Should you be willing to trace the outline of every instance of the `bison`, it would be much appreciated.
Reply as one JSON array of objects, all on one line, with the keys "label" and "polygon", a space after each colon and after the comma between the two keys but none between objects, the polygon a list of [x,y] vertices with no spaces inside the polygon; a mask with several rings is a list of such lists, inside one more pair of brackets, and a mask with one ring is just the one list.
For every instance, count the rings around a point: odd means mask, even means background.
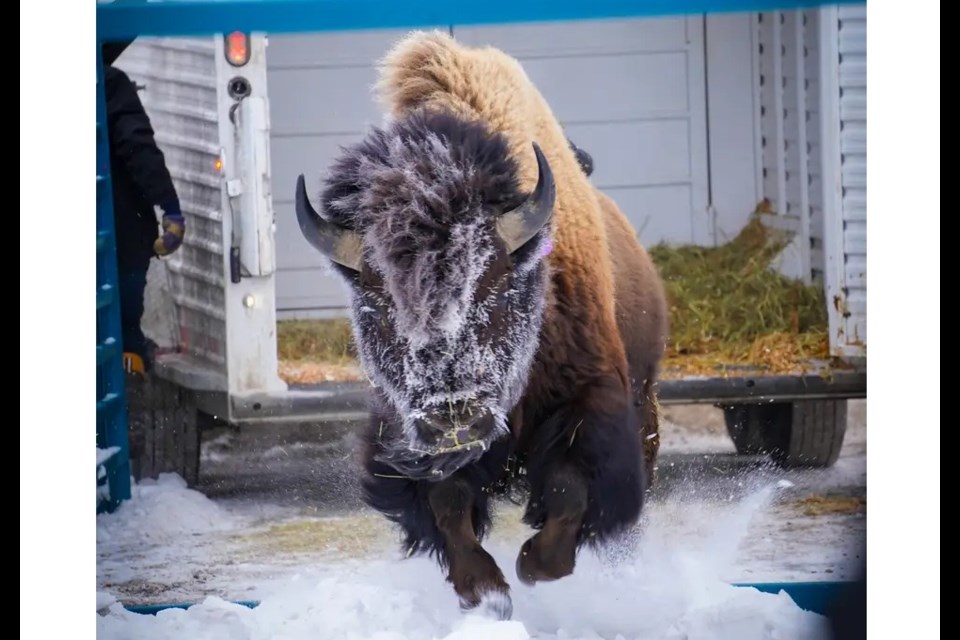
[{"label": "bison", "polygon": [[483,605],[504,619],[513,615],[509,587],[500,568],[481,543],[491,524],[491,499],[521,480],[529,493],[523,520],[537,532],[521,546],[515,572],[523,583],[555,580],[572,574],[579,549],[612,540],[637,522],[654,475],[659,433],[656,381],[668,329],[662,284],[654,267],[617,205],[588,182],[593,163],[568,140],[548,105],[516,60],[495,48],[467,48],[442,32],[414,32],[396,45],[382,61],[379,89],[388,121],[344,152],[331,166],[315,211],[308,198],[303,174],[297,180],[296,211],[303,236],[323,255],[349,291],[353,331],[361,364],[372,385],[371,419],[364,448],[364,493],[367,503],[403,529],[407,553],[431,553],[445,570],[464,610]]}]

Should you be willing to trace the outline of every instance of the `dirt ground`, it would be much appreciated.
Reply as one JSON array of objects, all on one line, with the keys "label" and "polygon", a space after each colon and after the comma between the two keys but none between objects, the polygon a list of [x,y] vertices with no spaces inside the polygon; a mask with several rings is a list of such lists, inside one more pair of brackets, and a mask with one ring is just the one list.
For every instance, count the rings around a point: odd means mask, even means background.
[{"label": "dirt ground", "polygon": [[[236,430],[209,431],[204,439],[198,500],[212,500],[219,517],[231,520],[230,528],[167,538],[148,535],[109,536],[98,529],[97,588],[107,589],[129,604],[195,601],[209,594],[237,600],[260,599],[276,583],[334,562],[395,555],[399,551],[398,535],[383,519],[360,503],[353,425],[267,425]],[[866,526],[866,401],[851,401],[844,448],[835,466],[824,470],[781,470],[763,458],[737,456],[718,409],[707,406],[667,407],[662,436],[659,488],[648,509],[672,545],[695,544],[741,502],[764,487],[789,483],[731,539],[736,558],[723,577],[735,582],[846,580],[857,578],[864,561]],[[501,505],[492,541],[517,546],[529,535],[516,505]]]}]

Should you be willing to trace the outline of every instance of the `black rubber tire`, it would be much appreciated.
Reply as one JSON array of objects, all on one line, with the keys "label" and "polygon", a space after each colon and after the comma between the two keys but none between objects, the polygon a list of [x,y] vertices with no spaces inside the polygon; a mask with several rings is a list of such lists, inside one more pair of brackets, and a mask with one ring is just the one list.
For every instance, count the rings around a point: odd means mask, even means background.
[{"label": "black rubber tire", "polygon": [[771,439],[768,443],[774,459],[783,467],[803,467],[826,468],[833,466],[838,458],[842,447],[847,426],[847,400],[814,400],[792,402],[791,420],[787,428],[781,428],[770,433]]},{"label": "black rubber tire", "polygon": [[807,467],[824,468],[832,466],[839,457],[847,425],[847,400],[810,400],[794,402],[723,406],[726,428],[739,454],[744,455],[756,455],[769,454],[782,467]]},{"label": "black rubber tire", "polygon": [[746,404],[727,406],[723,407],[726,426],[728,432],[736,448],[738,454],[745,455],[758,455],[770,453],[769,446],[769,433],[789,419],[789,404],[777,403],[775,404]]},{"label": "black rubber tire", "polygon": [[198,427],[198,413],[192,393],[174,384],[155,376],[140,377],[135,375],[128,375],[128,408],[132,473],[137,481],[147,478],[157,478],[160,473],[178,473],[191,488],[196,486],[199,480],[200,456],[200,431]]}]

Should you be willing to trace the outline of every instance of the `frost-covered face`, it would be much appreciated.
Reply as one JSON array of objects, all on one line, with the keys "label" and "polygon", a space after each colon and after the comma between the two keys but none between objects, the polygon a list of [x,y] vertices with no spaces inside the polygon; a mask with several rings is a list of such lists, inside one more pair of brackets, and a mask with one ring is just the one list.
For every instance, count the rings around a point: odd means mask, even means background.
[{"label": "frost-covered face", "polygon": [[535,144],[540,180],[531,195],[518,191],[518,169],[505,140],[482,127],[447,115],[421,113],[374,131],[365,141],[351,148],[334,164],[322,198],[323,219],[310,206],[300,177],[297,196],[298,219],[305,237],[328,259],[350,288],[354,334],[363,368],[398,420],[388,420],[381,435],[385,460],[407,475],[443,477],[481,456],[495,439],[507,434],[506,415],[522,395],[538,342],[544,307],[551,218],[556,190],[548,163]]}]

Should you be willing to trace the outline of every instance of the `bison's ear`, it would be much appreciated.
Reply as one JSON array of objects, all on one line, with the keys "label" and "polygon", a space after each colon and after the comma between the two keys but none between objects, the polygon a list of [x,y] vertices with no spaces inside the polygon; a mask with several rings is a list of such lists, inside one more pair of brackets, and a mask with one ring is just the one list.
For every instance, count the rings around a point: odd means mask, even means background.
[{"label": "bison's ear", "polygon": [[328,259],[353,271],[360,271],[362,247],[358,233],[325,219],[316,212],[310,203],[306,192],[304,176],[300,174],[297,179],[295,203],[298,222],[305,239],[318,251]]},{"label": "bison's ear", "polygon": [[583,172],[587,177],[591,176],[594,170],[594,163],[591,155],[576,145],[568,139],[569,146],[571,147]]}]

